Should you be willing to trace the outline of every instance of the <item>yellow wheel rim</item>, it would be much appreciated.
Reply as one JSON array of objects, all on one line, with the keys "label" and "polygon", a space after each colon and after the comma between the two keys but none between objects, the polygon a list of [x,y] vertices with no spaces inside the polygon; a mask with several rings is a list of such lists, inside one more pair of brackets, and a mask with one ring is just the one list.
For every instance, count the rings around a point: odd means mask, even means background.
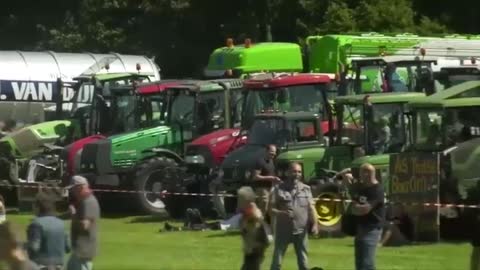
[{"label": "yellow wheel rim", "polygon": [[333,201],[327,201],[321,199],[340,199],[339,194],[328,192],[324,192],[326,193],[322,193],[316,197],[320,200],[317,200],[315,206],[317,213],[317,219],[320,225],[327,227],[332,226],[338,223],[341,218],[343,210],[343,206],[341,202]]}]

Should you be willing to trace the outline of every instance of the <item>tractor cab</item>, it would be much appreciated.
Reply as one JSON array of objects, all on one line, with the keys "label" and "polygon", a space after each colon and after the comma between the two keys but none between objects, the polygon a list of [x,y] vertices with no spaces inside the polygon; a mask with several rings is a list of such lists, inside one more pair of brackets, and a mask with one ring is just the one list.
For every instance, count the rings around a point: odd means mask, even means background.
[{"label": "tractor cab", "polygon": [[438,82],[437,86],[440,90],[440,88],[446,89],[464,82],[475,80],[480,80],[480,69],[478,65],[461,65],[463,66],[442,67],[439,72],[435,72],[435,80]]},{"label": "tractor cab", "polygon": [[338,126],[339,126],[335,145],[348,145],[362,148],[366,155],[376,155],[399,152],[408,142],[408,137],[406,132],[409,122],[406,115],[408,102],[412,101],[418,98],[425,97],[424,93],[410,93],[378,93],[366,95],[357,95],[340,97],[336,99],[336,107]]},{"label": "tractor cab", "polygon": [[[351,71],[354,75],[355,81],[351,86],[349,92],[353,94],[372,93],[397,92],[423,92],[427,94],[431,94],[435,92],[433,76],[433,65],[437,65],[437,60],[424,58],[409,59],[404,56],[386,56],[384,57],[372,57],[352,60],[352,64]],[[362,76],[366,76],[368,80],[361,80]]]},{"label": "tractor cab", "polygon": [[257,113],[268,112],[307,112],[319,114],[323,127],[324,132],[328,132],[328,119],[330,115],[328,98],[327,94],[331,81],[328,75],[308,74],[297,74],[282,73],[278,74],[267,74],[263,77],[259,76],[244,83],[247,89],[243,111],[244,117],[242,117],[242,128],[249,129],[253,123],[254,117]]},{"label": "tractor cab", "polygon": [[[172,125],[177,125],[183,132],[184,137],[182,141],[190,141],[195,138],[220,129],[229,128],[232,122],[238,122],[237,116],[229,111],[231,107],[236,108],[238,104],[237,99],[241,99],[241,91],[230,91],[230,86],[232,86],[232,82],[219,80],[215,81],[188,81],[166,89],[168,108],[166,112],[165,120]],[[235,101],[230,100],[230,95],[234,96]],[[242,89],[238,87],[231,87],[235,89]]]},{"label": "tractor cab", "polygon": [[413,149],[420,151],[442,151],[457,144],[474,138],[480,136],[480,121],[476,117],[480,111],[480,81],[470,81],[452,87],[447,90],[427,98],[416,100],[410,104],[412,111],[412,123],[411,127],[412,143]]},{"label": "tractor cab", "polygon": [[[249,134],[246,145],[236,149],[229,154],[222,163],[219,175],[222,179],[222,183],[227,186],[229,190],[234,190],[241,185],[249,184],[251,173],[256,161],[263,155],[265,155],[265,146],[269,144],[275,144],[278,148],[279,154],[295,151],[313,151],[313,149],[320,147],[325,147],[325,142],[321,125],[319,120],[320,118],[319,114],[307,112],[287,112],[283,113],[261,113],[255,116],[252,124],[249,130]],[[278,166],[279,174],[283,174],[285,170],[285,166]]]},{"label": "tractor cab", "polygon": [[148,75],[137,74],[133,73],[119,73],[115,74],[98,75],[90,78],[86,77],[78,77],[77,79],[80,85],[75,87],[83,87],[90,85],[94,91],[91,91],[92,97],[91,105],[86,107],[78,107],[74,103],[72,107],[71,117],[79,122],[81,131],[81,138],[92,135],[98,134],[102,134],[106,135],[121,132],[116,125],[124,115],[117,114],[122,106],[127,106],[135,97],[134,89],[138,84],[148,82],[150,79]]}]

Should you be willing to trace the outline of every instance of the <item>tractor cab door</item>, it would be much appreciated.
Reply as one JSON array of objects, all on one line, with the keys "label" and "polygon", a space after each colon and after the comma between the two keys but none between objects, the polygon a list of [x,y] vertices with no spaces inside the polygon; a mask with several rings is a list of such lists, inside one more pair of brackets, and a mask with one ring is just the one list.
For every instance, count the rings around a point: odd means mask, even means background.
[{"label": "tractor cab door", "polygon": [[173,132],[173,139],[175,144],[182,145],[186,142],[192,141],[197,134],[199,129],[203,128],[201,123],[197,123],[199,107],[198,100],[198,91],[185,88],[171,88],[167,90],[167,94],[169,102],[167,118]]},{"label": "tractor cab door", "polygon": [[333,142],[326,148],[324,158],[317,163],[317,171],[321,171],[320,168],[332,170],[340,170],[349,167],[352,160],[365,154],[364,145],[364,109],[362,104],[335,104],[336,120],[336,135]]}]

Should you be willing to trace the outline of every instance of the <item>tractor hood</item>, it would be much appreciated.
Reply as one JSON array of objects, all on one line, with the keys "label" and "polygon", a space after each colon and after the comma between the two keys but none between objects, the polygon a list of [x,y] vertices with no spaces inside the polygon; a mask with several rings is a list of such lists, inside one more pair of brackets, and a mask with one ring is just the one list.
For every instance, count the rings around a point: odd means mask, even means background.
[{"label": "tractor hood", "polygon": [[233,151],[228,155],[227,155],[222,164],[222,169],[237,167],[247,169],[252,169],[259,158],[265,154],[265,147],[262,145],[257,145],[247,144]]},{"label": "tractor hood", "polygon": [[222,164],[220,175],[223,173],[223,178],[222,176],[223,183],[227,185],[231,183],[241,183],[250,180],[251,172],[254,167],[257,160],[265,154],[265,148],[263,145],[259,145],[247,144],[233,151],[227,155]]},{"label": "tractor hood", "polygon": [[369,163],[376,167],[382,167],[389,166],[390,159],[390,155],[388,154],[384,154],[380,155],[374,155],[364,156],[353,160],[351,166],[353,168],[360,168],[361,165],[365,163]]},{"label": "tractor hood", "polygon": [[476,187],[480,182],[480,138],[476,138],[456,145],[456,146],[451,148],[444,151],[444,154],[450,155],[450,159],[451,167],[452,177],[458,180],[459,190],[463,196],[466,196],[466,192],[470,189]]},{"label": "tractor hood", "polygon": [[219,130],[200,137],[193,141],[187,148],[187,155],[186,159],[187,163],[190,157],[201,155],[207,155],[209,158],[203,156],[204,160],[211,159],[212,165],[216,166],[220,165],[223,160],[228,153],[229,150],[235,149],[240,145],[246,142],[246,135],[239,138],[240,134],[240,129],[222,129],[224,130]]},{"label": "tractor hood", "polygon": [[42,152],[44,144],[55,144],[61,138],[66,136],[69,131],[69,127],[72,125],[72,121],[66,120],[61,121],[50,121],[37,124],[22,128],[0,139],[0,144],[8,147],[15,158],[30,158],[35,155]]},{"label": "tractor hood", "polygon": [[114,172],[118,169],[134,167],[138,161],[152,155],[152,149],[167,144],[172,144],[175,140],[179,141],[175,136],[181,137],[180,132],[172,132],[170,127],[160,126],[154,128],[141,130],[133,132],[115,135],[105,139],[96,139],[94,142],[84,145],[81,157],[81,170],[85,172],[93,172],[100,175]]},{"label": "tractor hood", "polygon": [[146,154],[146,152],[156,147],[172,143],[172,141],[180,141],[180,139],[173,139],[175,136],[182,137],[179,131],[172,133],[173,138],[170,136],[172,129],[166,126],[159,126],[154,128],[146,129],[128,133],[120,134],[110,137],[109,139],[112,145],[111,154],[112,154],[113,166],[132,166],[134,162]]}]

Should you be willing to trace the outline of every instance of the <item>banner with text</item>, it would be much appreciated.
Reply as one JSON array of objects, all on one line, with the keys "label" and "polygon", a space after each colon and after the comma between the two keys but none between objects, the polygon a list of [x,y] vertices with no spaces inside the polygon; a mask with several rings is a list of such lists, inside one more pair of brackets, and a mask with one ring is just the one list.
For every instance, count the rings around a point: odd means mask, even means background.
[{"label": "banner with text", "polygon": [[[422,205],[422,203],[439,203],[439,177],[440,179],[439,156],[437,153],[403,153],[392,155],[390,159],[390,173],[391,177],[390,186],[390,201],[406,203],[395,207],[401,207],[404,212],[411,218],[414,225],[414,241],[439,241],[439,228],[440,224],[439,219],[439,207],[435,207]],[[411,206],[407,203],[419,203]]]}]

